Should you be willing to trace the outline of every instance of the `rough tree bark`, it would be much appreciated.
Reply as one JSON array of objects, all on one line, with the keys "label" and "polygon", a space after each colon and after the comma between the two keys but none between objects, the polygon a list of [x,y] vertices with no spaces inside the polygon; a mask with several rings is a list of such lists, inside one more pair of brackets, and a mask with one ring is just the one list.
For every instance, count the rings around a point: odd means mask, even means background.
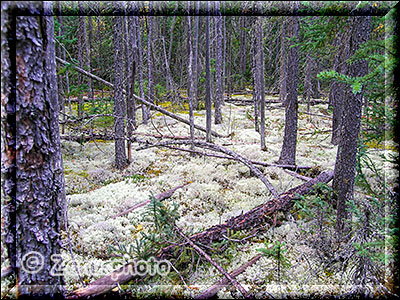
[{"label": "rough tree bark", "polygon": [[[343,111],[344,95],[345,83],[333,81],[330,87],[329,96],[329,102],[333,108],[332,121],[332,130],[331,143],[335,145],[339,145],[341,126],[342,117]],[[346,23],[344,32],[341,36],[338,47],[340,47],[336,54],[334,58],[334,65],[333,67],[335,71],[345,74],[347,71],[347,66],[346,62],[349,57],[350,29]]]},{"label": "rough tree bark", "polygon": [[57,297],[62,298],[64,283],[61,270],[56,267],[61,258],[60,228],[65,201],[64,180],[58,121],[59,113],[55,58],[54,29],[54,20],[51,14],[51,2],[27,2],[18,4],[19,8],[28,9],[37,16],[19,16],[16,4],[11,2],[2,2],[2,20],[1,24],[2,38],[2,87],[1,115],[2,131],[2,170],[4,198],[2,228],[5,243],[7,247],[10,264],[17,276],[17,296],[22,298],[34,296],[38,298]]},{"label": "rough tree bark", "polygon": [[[347,208],[347,202],[353,200],[354,192],[354,182],[356,171],[356,161],[358,137],[360,130],[363,92],[353,93],[351,86],[345,86],[345,92],[342,121],[339,146],[338,146],[333,185],[334,199],[336,199],[337,214],[336,231],[340,236],[350,226],[344,224],[349,215]],[[362,43],[366,42],[369,38],[371,23],[371,16],[363,16],[361,17],[350,17],[349,20],[351,31],[351,36],[349,45],[350,49],[350,56],[352,56]],[[368,65],[366,61],[357,61],[348,66],[348,75],[352,77],[361,77],[366,75]]]},{"label": "rough tree bark", "polygon": [[[297,134],[298,104],[298,63],[299,65],[298,46],[294,47],[290,47],[287,56],[287,71],[288,69],[286,88],[287,86],[287,94],[285,102],[285,121],[284,138],[280,157],[278,162],[282,164],[288,164],[295,165]],[[288,29],[289,33],[289,37],[298,40],[299,36],[299,17],[293,16],[295,17],[290,17]],[[291,39],[291,46],[296,42]],[[297,1],[293,5],[298,6]]]},{"label": "rough tree bark", "polygon": [[[123,32],[123,17],[115,16],[113,19],[113,33],[114,55],[114,121],[115,143],[115,165],[120,170],[126,167],[127,161],[125,149],[125,130],[124,126],[125,108],[125,104],[123,90],[123,77],[124,73],[123,68],[124,64],[123,53],[123,40],[122,36]],[[119,4],[114,2],[115,9],[120,9]]]}]

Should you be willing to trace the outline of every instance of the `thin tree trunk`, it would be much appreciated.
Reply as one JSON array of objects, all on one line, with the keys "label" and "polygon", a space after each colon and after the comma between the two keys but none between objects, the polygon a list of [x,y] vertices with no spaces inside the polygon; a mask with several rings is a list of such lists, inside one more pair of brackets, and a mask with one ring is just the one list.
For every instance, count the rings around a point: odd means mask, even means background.
[{"label": "thin tree trunk", "polygon": [[[139,74],[138,78],[139,86],[140,97],[144,99],[145,97],[144,88],[143,77],[143,73],[144,67],[143,60],[142,43],[141,39],[142,35],[142,29],[140,25],[140,21],[138,19],[137,41],[138,39],[138,70]],[[142,118],[143,124],[147,124],[149,120],[150,116],[150,111],[147,105],[143,104],[142,105]],[[138,4],[134,2],[133,5],[138,5]]]},{"label": "thin tree trunk", "polygon": [[[211,121],[212,117],[211,108],[211,88],[210,65],[210,16],[208,15],[204,18],[206,18],[206,37],[205,50],[206,74],[205,91],[206,95],[205,99],[206,117],[206,141],[211,143]],[[209,0],[206,3],[206,12],[209,13],[210,7]]]},{"label": "thin tree trunk", "polygon": [[[87,67],[89,72],[92,72],[92,50],[93,30],[93,23],[92,16],[87,16],[88,26],[88,37],[86,49],[87,49]],[[92,101],[96,100],[94,98],[94,88],[92,79],[89,79],[89,97]]]},{"label": "thin tree trunk", "polygon": [[[80,12],[78,30],[78,46],[77,44],[78,52],[78,57],[79,67],[83,69],[84,67],[84,62],[83,51],[82,47],[84,46],[84,32],[85,22],[83,12],[84,14],[83,9],[81,1],[79,1],[78,4],[79,10]],[[77,113],[78,117],[82,117],[83,103],[83,96],[81,92],[79,92],[78,95]],[[80,88],[83,84],[83,79],[81,74],[78,74],[78,85]]]},{"label": "thin tree trunk", "polygon": [[[193,89],[193,105],[197,110],[199,107],[199,95],[198,80],[199,82],[198,62],[199,34],[199,16],[195,16],[194,19],[194,29],[193,50],[193,84],[194,82]],[[195,3],[196,7],[195,9],[197,15],[200,11],[200,1],[196,1]]]},{"label": "thin tree trunk", "polygon": [[310,112],[310,101],[312,93],[312,61],[311,54],[307,52],[306,59],[306,65],[304,81],[303,98],[303,102],[304,100],[307,104],[307,112]]},{"label": "thin tree trunk", "polygon": [[248,17],[242,16],[240,18],[240,48],[239,52],[240,60],[240,75],[241,80],[240,83],[241,89],[244,89],[245,85],[245,81],[247,54],[247,41],[246,22]]},{"label": "thin tree trunk", "polygon": [[222,113],[221,108],[223,99],[222,82],[222,18],[220,15],[220,2],[216,0],[215,5],[217,17],[214,17],[215,22],[216,40],[216,51],[215,56],[216,68],[215,66],[216,73],[215,78],[216,76],[216,92],[214,104],[215,114],[215,124],[222,124]]},{"label": "thin tree trunk", "polygon": [[287,34],[287,22],[285,18],[282,19],[281,30],[281,36],[280,57],[280,77],[279,75],[280,86],[279,99],[282,104],[285,105],[286,101],[287,93],[287,75],[288,71],[287,64],[287,40],[286,42]]},{"label": "thin tree trunk", "polygon": [[[147,95],[148,99],[154,99],[154,69],[153,54],[152,56],[153,50],[153,17],[151,16],[147,16],[148,24],[147,48],[147,58],[148,76]],[[149,10],[151,13],[152,9],[152,3],[150,0],[149,5]]]},{"label": "thin tree trunk", "polygon": [[[125,132],[124,125],[125,107],[123,89],[123,75],[124,73],[123,68],[124,64],[123,51],[123,37],[122,39],[123,31],[123,17],[119,16],[115,16],[113,19],[113,33],[114,55],[114,121],[115,143],[115,164],[118,169],[123,169],[127,163],[125,148]],[[115,2],[114,5],[116,9],[120,9],[119,4]]]},{"label": "thin tree trunk", "polygon": [[263,42],[264,38],[263,33],[263,17],[258,17],[257,26],[258,33],[257,36],[258,45],[257,49],[258,55],[259,75],[258,73],[259,78],[260,110],[260,130],[261,150],[266,151],[265,136],[265,89],[264,66],[264,47]]},{"label": "thin tree trunk", "polygon": [[4,197],[2,205],[2,236],[5,242],[11,267],[16,275],[17,298],[26,299],[33,297],[39,299],[63,297],[64,283],[62,272],[58,267],[62,265],[61,252],[61,229],[65,200],[63,167],[59,131],[59,110],[55,60],[54,19],[52,15],[51,2],[20,2],[19,7],[28,11],[43,12],[43,16],[15,16],[15,4],[8,2],[2,2],[2,20],[1,24],[2,38],[1,48],[2,94],[1,100],[2,143],[5,149],[2,153],[2,185]]},{"label": "thin tree trunk", "polygon": [[[137,16],[128,16],[127,19],[125,38],[125,43],[126,69],[126,78],[127,82],[126,87],[126,95],[127,125],[127,135],[129,138],[136,127],[136,102],[134,97],[132,96],[135,92],[134,88],[135,88],[136,63],[137,61]],[[127,143],[127,148],[128,162],[132,163],[131,143],[129,140]]]},{"label": "thin tree trunk", "polygon": [[[189,89],[188,93],[189,111],[190,133],[191,140],[194,141],[194,124],[193,103],[194,91],[193,74],[192,76],[193,68],[193,59],[192,39],[192,35],[191,16],[187,16],[188,34],[188,44],[189,56],[188,73]],[[192,151],[194,148],[194,144],[192,144],[191,147]],[[188,2],[189,7],[190,6],[190,2]]]}]

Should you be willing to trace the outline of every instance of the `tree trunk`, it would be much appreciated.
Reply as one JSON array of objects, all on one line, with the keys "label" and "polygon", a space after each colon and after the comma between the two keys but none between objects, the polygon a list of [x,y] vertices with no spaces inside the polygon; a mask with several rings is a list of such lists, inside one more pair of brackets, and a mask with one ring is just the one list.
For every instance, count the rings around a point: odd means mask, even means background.
[{"label": "tree trunk", "polygon": [[[333,81],[330,87],[329,97],[329,101],[333,107],[332,124],[332,132],[331,143],[338,146],[340,139],[340,135],[342,118],[344,101],[344,94],[345,84],[340,82]],[[347,24],[345,31],[342,35],[340,40],[339,49],[334,59],[334,70],[343,74],[347,73],[347,64],[346,62],[349,57],[350,29]]]},{"label": "tree trunk", "polygon": [[[194,108],[198,109],[199,107],[199,92],[198,83],[199,79],[198,64],[198,60],[199,38],[199,16],[195,16],[194,19],[194,29],[193,50],[193,100],[193,104]],[[199,14],[200,10],[200,1],[196,1],[195,4],[196,6],[195,11],[196,9],[196,14]]]},{"label": "tree trunk", "polygon": [[56,297],[62,298],[64,280],[60,269],[61,261],[60,229],[65,201],[64,180],[58,121],[59,113],[55,59],[54,20],[51,14],[51,2],[22,2],[18,5],[29,11],[42,12],[50,17],[11,15],[11,9],[16,6],[10,2],[2,2],[2,87],[1,116],[4,152],[2,148],[2,170],[4,201],[2,208],[4,216],[2,227],[2,234],[7,247],[10,264],[16,274],[17,282],[17,297],[35,297],[39,298]]},{"label": "tree trunk", "polygon": [[[148,75],[147,96],[149,100],[154,98],[154,65],[152,53],[153,51],[153,28],[153,19],[152,15],[147,17],[148,22],[148,26],[147,47],[147,59]],[[149,5],[149,10],[151,13],[152,9],[152,3],[150,0]]]},{"label": "tree trunk", "polygon": [[310,101],[312,93],[312,61],[311,54],[307,52],[306,59],[305,75],[304,80],[303,99],[307,104],[307,112],[310,112]]},{"label": "tree trunk", "polygon": [[217,17],[214,17],[215,22],[216,42],[215,60],[216,64],[215,68],[216,72],[215,79],[216,77],[215,102],[214,100],[215,112],[215,124],[222,124],[222,115],[221,108],[223,99],[222,82],[222,19],[220,9],[220,2],[216,0],[215,5]]},{"label": "tree trunk", "polygon": [[245,85],[246,64],[247,60],[247,41],[246,22],[248,17],[244,16],[240,16],[240,48],[239,52],[240,60],[240,76],[241,80],[240,83],[241,89],[244,89]]},{"label": "tree trunk", "polygon": [[[87,16],[88,28],[88,33],[86,41],[86,48],[87,64],[87,68],[89,72],[92,72],[92,67],[91,69],[92,61],[92,57],[91,53],[92,45],[93,26],[92,22],[92,16]],[[88,96],[91,101],[94,101],[94,93],[93,80],[89,78],[89,87]]]},{"label": "tree trunk", "polygon": [[287,62],[287,40],[286,42],[287,34],[287,22],[285,18],[282,19],[281,30],[281,35],[280,56],[280,71],[279,82],[280,84],[279,99],[283,106],[286,102],[287,90],[287,77],[288,73]]},{"label": "tree trunk", "polygon": [[[287,68],[288,72],[287,77],[287,93],[285,109],[285,121],[284,138],[281,152],[279,160],[279,163],[295,165],[297,134],[298,104],[298,63],[299,65],[298,47],[291,47],[290,45],[287,58]],[[290,17],[289,32],[289,37],[298,40],[299,36],[299,17]],[[291,40],[291,46],[296,42]],[[297,3],[293,4],[297,6]]]},{"label": "tree trunk", "polygon": [[[114,114],[115,150],[115,165],[120,170],[126,166],[127,162],[125,147],[125,131],[124,127],[125,107],[123,89],[123,77],[124,73],[123,68],[124,64],[123,51],[123,40],[122,36],[123,32],[123,17],[115,16],[113,19],[113,33],[114,55]],[[116,9],[119,9],[119,5],[115,2],[114,4]]]},{"label": "tree trunk", "polygon": [[[85,21],[84,18],[84,13],[81,1],[79,1],[78,4],[80,16],[79,15],[78,36],[78,46],[77,44],[78,52],[78,57],[79,67],[83,69],[84,69],[84,56],[83,52],[84,40],[85,39],[84,34]],[[83,103],[83,96],[81,92],[78,93],[78,98],[77,111],[78,117],[82,117]],[[79,89],[83,84],[83,79],[81,74],[78,74],[78,82],[77,82]]]},{"label": "tree trunk", "polygon": [[[142,43],[141,39],[142,37],[142,30],[143,26],[140,26],[140,20],[138,20],[138,28],[137,32],[138,48],[138,78],[140,97],[144,99],[145,97],[144,89],[143,76],[144,65],[143,62]],[[150,117],[150,111],[148,107],[148,106],[143,104],[142,107],[142,118],[143,124],[147,124]],[[138,5],[138,4],[134,2],[133,5]]]},{"label": "tree trunk", "polygon": [[[193,70],[193,59],[192,39],[192,35],[191,16],[187,16],[188,34],[188,42],[189,58],[189,62],[187,70],[188,70],[189,92],[188,90],[189,114],[190,132],[190,136],[192,141],[194,141],[194,122],[193,103],[194,91],[193,74],[192,76]],[[192,151],[194,149],[194,145],[192,143],[191,147]],[[190,5],[190,2],[188,2],[188,5]]]},{"label": "tree trunk", "polygon": [[258,53],[257,58],[258,56],[259,72],[259,78],[260,110],[260,132],[261,150],[266,151],[265,136],[265,89],[264,66],[264,46],[263,39],[264,41],[263,28],[263,23],[264,17],[258,17],[257,26],[258,33],[257,34],[258,47],[257,48]]},{"label": "tree trunk", "polygon": [[[347,210],[347,203],[353,201],[354,186],[354,182],[356,171],[356,165],[357,145],[361,122],[362,100],[363,93],[359,92],[355,94],[350,86],[346,86],[345,92],[341,131],[335,166],[335,170],[333,184],[334,199],[336,199],[337,212],[336,231],[340,235],[349,228],[345,224],[349,214]],[[369,38],[370,33],[371,19],[370,15],[360,17],[349,17],[351,32],[351,36],[349,45],[350,49],[349,55],[352,56],[362,43],[366,42]],[[366,76],[368,65],[366,61],[357,61],[348,66],[348,74],[351,78]]]},{"label": "tree trunk", "polygon": [[[205,91],[206,95],[205,99],[206,117],[206,140],[207,142],[211,142],[211,121],[212,117],[211,108],[211,88],[210,65],[210,16],[208,15],[206,17],[206,39],[205,48],[206,74]],[[209,7],[210,6],[209,1],[207,1],[206,6],[206,12],[209,13],[210,10]]]},{"label": "tree trunk", "polygon": [[[137,16],[128,16],[127,19],[125,38],[125,44],[126,68],[126,99],[127,121],[127,135],[129,138],[136,127],[136,102],[134,97],[132,96],[135,92],[134,88],[135,88],[136,63],[137,61]],[[132,163],[131,143],[129,140],[127,143],[127,148],[128,162]]]}]

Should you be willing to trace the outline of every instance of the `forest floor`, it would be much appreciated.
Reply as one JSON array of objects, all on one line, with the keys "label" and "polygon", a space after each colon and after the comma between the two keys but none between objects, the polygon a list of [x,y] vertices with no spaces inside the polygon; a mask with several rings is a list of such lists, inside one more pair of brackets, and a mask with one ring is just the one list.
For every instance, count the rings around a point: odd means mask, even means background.
[{"label": "forest floor", "polygon": [[[182,184],[190,183],[177,191],[163,203],[167,206],[177,202],[179,218],[175,224],[188,234],[198,232],[245,212],[271,199],[271,195],[262,182],[251,175],[249,169],[241,163],[231,160],[201,156],[192,156],[188,153],[166,148],[151,148],[139,151],[132,151],[133,162],[123,171],[117,171],[114,167],[114,143],[100,140],[81,144],[62,140],[62,146],[68,209],[68,231],[63,232],[63,256],[65,263],[64,275],[69,292],[105,275],[122,265],[135,256],[132,252],[120,258],[113,249],[134,247],[149,230],[151,224],[143,216],[146,206],[139,208],[126,215],[113,219],[112,217],[136,204],[149,199],[150,194],[155,195]],[[278,241],[281,246],[283,259],[266,255],[236,278],[251,293],[261,298],[272,296],[276,298],[343,294],[354,290],[353,274],[335,267],[329,259],[332,250],[328,240],[333,240],[335,215],[332,209],[328,209],[323,217],[323,229],[316,213],[317,206],[307,203],[312,198],[306,198],[296,204],[290,215],[278,216],[278,225],[249,238],[250,233],[240,232],[230,238],[241,242],[228,241],[224,253],[216,253],[211,257],[230,273],[259,253],[257,249],[271,247]],[[267,105],[266,113],[266,151],[260,151],[260,138],[254,127],[252,106],[238,106],[226,103],[223,107],[223,124],[211,126],[218,133],[231,136],[224,138],[213,138],[213,142],[230,149],[252,160],[274,163],[278,160],[283,139],[284,121],[284,109],[277,103]],[[314,167],[302,174],[313,178],[321,171],[334,169],[337,147],[330,143],[331,120],[326,104],[313,105],[310,112],[316,115],[305,114],[306,106],[300,103],[296,163]],[[157,295],[180,297],[194,297],[223,277],[214,267],[188,250],[187,268],[164,277],[151,278],[141,285],[122,285],[114,291],[135,296],[150,297]],[[189,126],[153,111],[152,121],[137,128],[138,138],[154,142],[160,140],[147,135],[189,136]],[[278,167],[258,167],[280,194],[304,182]],[[396,178],[394,166],[383,161],[381,155],[392,150],[371,148],[368,155],[385,171],[387,185],[394,185]],[[227,286],[218,293],[218,297],[229,298],[240,296],[235,288]],[[2,296],[15,293],[15,288],[10,289],[10,283],[5,278],[2,282]],[[195,111],[195,123],[205,126],[205,111]],[[174,107],[173,112],[187,118],[186,108]],[[358,201],[365,201],[365,196],[361,193],[355,193]],[[376,286],[369,286],[372,295],[381,290]],[[204,137],[206,133],[196,130],[196,137]],[[375,181],[371,173],[370,181],[373,186]],[[133,149],[138,147],[139,143],[133,143]],[[168,103],[163,106],[172,110]]]}]

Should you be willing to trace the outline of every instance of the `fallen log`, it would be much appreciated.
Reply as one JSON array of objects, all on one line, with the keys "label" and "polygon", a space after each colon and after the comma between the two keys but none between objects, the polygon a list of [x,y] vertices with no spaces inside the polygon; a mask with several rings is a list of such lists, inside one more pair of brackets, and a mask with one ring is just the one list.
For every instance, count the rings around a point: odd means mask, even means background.
[{"label": "fallen log", "polygon": [[293,171],[288,170],[284,169],[284,171],[290,175],[295,177],[306,182],[312,180],[312,178],[301,175]]},{"label": "fallen log", "polygon": [[169,141],[160,142],[156,144],[151,144],[147,143],[147,144],[136,149],[137,151],[146,149],[152,147],[159,147],[168,146],[172,144],[187,144],[191,145],[192,144],[198,147],[209,149],[214,151],[221,152],[230,156],[235,160],[241,162],[247,166],[251,170],[255,176],[261,180],[274,197],[278,197],[278,193],[269,181],[259,169],[252,164],[250,160],[231,150],[221,146],[211,143],[195,140],[181,140],[177,141],[173,140]]},{"label": "fallen log", "polygon": [[[328,183],[333,177],[333,171],[327,171],[322,173],[312,180],[291,189],[281,194],[277,197],[263,204],[258,206],[247,212],[236,217],[231,218],[222,224],[213,226],[206,230],[190,237],[192,242],[199,242],[206,245],[217,241],[221,241],[227,234],[227,229],[231,233],[240,230],[244,230],[253,228],[257,225],[265,223],[273,225],[274,217],[279,211],[286,212],[293,206],[292,200],[299,195],[304,195],[310,192],[315,184],[322,182]],[[123,266],[117,270],[106,276],[96,280],[85,287],[76,290],[67,295],[67,299],[85,298],[104,294],[117,286],[139,277],[133,270],[138,261],[134,261]],[[176,245],[171,245],[160,250],[156,256],[159,259],[166,259],[174,257],[174,253],[177,247]]]},{"label": "fallen log", "polygon": [[[181,117],[166,110],[161,107],[154,104],[134,94],[131,95],[136,99],[140,101],[144,104],[172,118],[188,125],[190,125],[189,121]],[[111,83],[93,74],[82,69],[75,65],[71,64],[64,60],[57,57],[56,56],[56,60],[63,64],[68,65],[69,65],[82,74],[98,81],[112,88],[114,88],[114,84]],[[218,137],[227,137],[214,131],[210,131],[212,135]],[[199,130],[206,132],[206,128],[203,127],[195,124],[194,127]],[[123,88],[123,93],[126,94],[126,92]]]},{"label": "fallen log", "polygon": [[[188,182],[184,184],[168,190],[155,196],[154,196],[157,200],[162,201],[171,197],[176,190],[182,188],[187,185],[193,182],[191,181]],[[116,218],[127,214],[138,208],[148,204],[153,200],[151,199],[149,199],[147,200],[137,204],[130,208],[112,217],[114,219]]]},{"label": "fallen log", "polygon": [[[218,292],[220,290],[228,284],[230,282],[225,278],[223,278],[210,287],[195,298],[196,299],[208,299],[214,297]],[[256,263],[262,256],[261,253],[253,258],[245,264],[241,266],[237,269],[230,273],[229,273],[232,278],[236,277],[242,273],[249,267]]]},{"label": "fallen log", "polygon": [[205,259],[211,263],[216,269],[224,275],[226,279],[232,283],[242,294],[245,298],[250,298],[248,293],[240,284],[237,280],[230,276],[230,274],[228,273],[218,264],[206,253],[199,247],[189,238],[184,234],[182,233],[181,229],[175,226],[175,227],[180,235],[189,243],[191,247],[195,249],[195,251],[202,255]]}]

